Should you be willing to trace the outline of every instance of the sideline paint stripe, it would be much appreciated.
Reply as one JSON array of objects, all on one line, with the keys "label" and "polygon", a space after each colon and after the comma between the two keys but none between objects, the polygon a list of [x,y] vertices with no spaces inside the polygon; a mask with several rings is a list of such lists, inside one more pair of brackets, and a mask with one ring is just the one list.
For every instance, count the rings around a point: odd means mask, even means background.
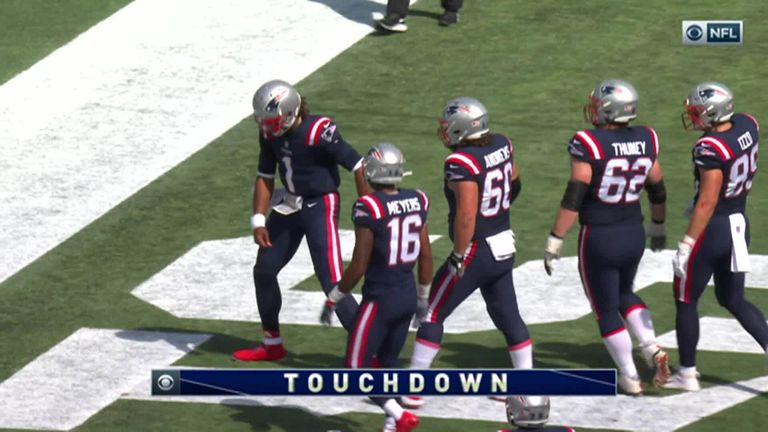
[{"label": "sideline paint stripe", "polygon": [[11,428],[68,430],[81,424],[150,376],[152,368],[167,367],[210,337],[204,334],[81,328],[0,384],[0,428]]},{"label": "sideline paint stripe", "polygon": [[136,0],[0,87],[0,249],[5,254],[0,262],[0,283],[231,128],[251,112],[251,94],[260,83],[276,77],[298,82],[370,32],[370,13],[382,9],[385,1],[345,2],[322,0],[218,0]]}]

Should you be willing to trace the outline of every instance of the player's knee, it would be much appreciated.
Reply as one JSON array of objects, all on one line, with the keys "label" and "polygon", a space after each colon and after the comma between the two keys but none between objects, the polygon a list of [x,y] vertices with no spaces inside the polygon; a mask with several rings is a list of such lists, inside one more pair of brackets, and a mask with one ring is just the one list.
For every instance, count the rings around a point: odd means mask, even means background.
[{"label": "player's knee", "polygon": [[612,334],[624,327],[624,324],[617,310],[611,313],[607,313],[602,315],[598,320],[598,324],[600,331],[601,335],[607,335]]},{"label": "player's knee", "polygon": [[732,312],[737,310],[743,305],[744,299],[740,297],[723,295],[717,295],[717,299],[719,304],[726,309]]}]

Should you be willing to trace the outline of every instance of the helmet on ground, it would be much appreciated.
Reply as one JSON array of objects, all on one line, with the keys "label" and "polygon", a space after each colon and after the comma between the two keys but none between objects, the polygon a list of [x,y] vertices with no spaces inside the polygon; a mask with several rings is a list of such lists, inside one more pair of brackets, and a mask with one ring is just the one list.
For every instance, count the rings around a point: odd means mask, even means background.
[{"label": "helmet on ground", "polygon": [[543,396],[511,396],[506,399],[506,412],[509,423],[521,427],[537,427],[545,425],[549,419],[550,401],[549,397]]},{"label": "helmet on ground", "polygon": [[439,119],[440,125],[438,129],[438,134],[445,145],[449,147],[453,147],[460,144],[465,140],[479,138],[489,132],[488,121],[488,111],[484,105],[475,98],[467,97],[459,97],[448,102],[443,109],[441,118]]},{"label": "helmet on ground", "polygon": [[637,114],[638,94],[634,87],[629,82],[619,79],[610,79],[599,82],[589,95],[588,99],[588,103],[584,105],[584,116],[586,121],[596,126],[612,123],[627,123],[636,118]]},{"label": "helmet on ground", "polygon": [[682,113],[683,127],[687,130],[703,130],[708,129],[719,123],[729,121],[734,112],[733,105],[733,94],[730,89],[721,83],[713,82],[705,82],[697,85],[690,91],[687,98],[684,103],[686,111]]},{"label": "helmet on ground", "polygon": [[375,144],[369,151],[364,158],[364,173],[368,182],[374,184],[395,185],[401,182],[404,175],[404,166],[405,160],[401,151],[393,144],[386,142]]},{"label": "helmet on ground", "polygon": [[280,80],[273,80],[265,83],[255,92],[253,99],[254,116],[265,138],[273,138],[281,136],[287,132],[294,124],[298,116],[301,103],[301,97],[297,90],[287,82]]}]

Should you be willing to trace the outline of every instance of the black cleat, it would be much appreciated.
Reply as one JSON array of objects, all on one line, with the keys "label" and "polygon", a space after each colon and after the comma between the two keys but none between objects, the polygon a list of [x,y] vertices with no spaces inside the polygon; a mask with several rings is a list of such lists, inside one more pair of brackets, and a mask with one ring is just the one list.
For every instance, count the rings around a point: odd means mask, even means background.
[{"label": "black cleat", "polygon": [[445,26],[445,27],[453,25],[458,23],[459,17],[458,12],[450,11],[446,10],[443,14],[439,19],[438,22],[440,26]]}]

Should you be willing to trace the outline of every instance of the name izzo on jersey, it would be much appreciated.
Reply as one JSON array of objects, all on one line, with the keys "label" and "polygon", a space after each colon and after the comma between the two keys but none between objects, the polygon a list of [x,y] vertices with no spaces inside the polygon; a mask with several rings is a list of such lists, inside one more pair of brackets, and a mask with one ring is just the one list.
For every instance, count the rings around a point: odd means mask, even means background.
[{"label": "name izzo on jersey", "polygon": [[509,148],[505,146],[491,153],[484,156],[486,167],[490,168],[505,162],[510,159],[510,152]]},{"label": "name izzo on jersey", "polygon": [[645,155],[646,141],[634,141],[632,142],[625,142],[611,143],[617,155],[624,156]]},{"label": "name izzo on jersey", "polygon": [[416,198],[412,198],[388,202],[387,203],[387,207],[390,214],[394,215],[398,215],[403,213],[407,213],[416,212],[421,210],[421,205],[418,198],[414,197]]}]

